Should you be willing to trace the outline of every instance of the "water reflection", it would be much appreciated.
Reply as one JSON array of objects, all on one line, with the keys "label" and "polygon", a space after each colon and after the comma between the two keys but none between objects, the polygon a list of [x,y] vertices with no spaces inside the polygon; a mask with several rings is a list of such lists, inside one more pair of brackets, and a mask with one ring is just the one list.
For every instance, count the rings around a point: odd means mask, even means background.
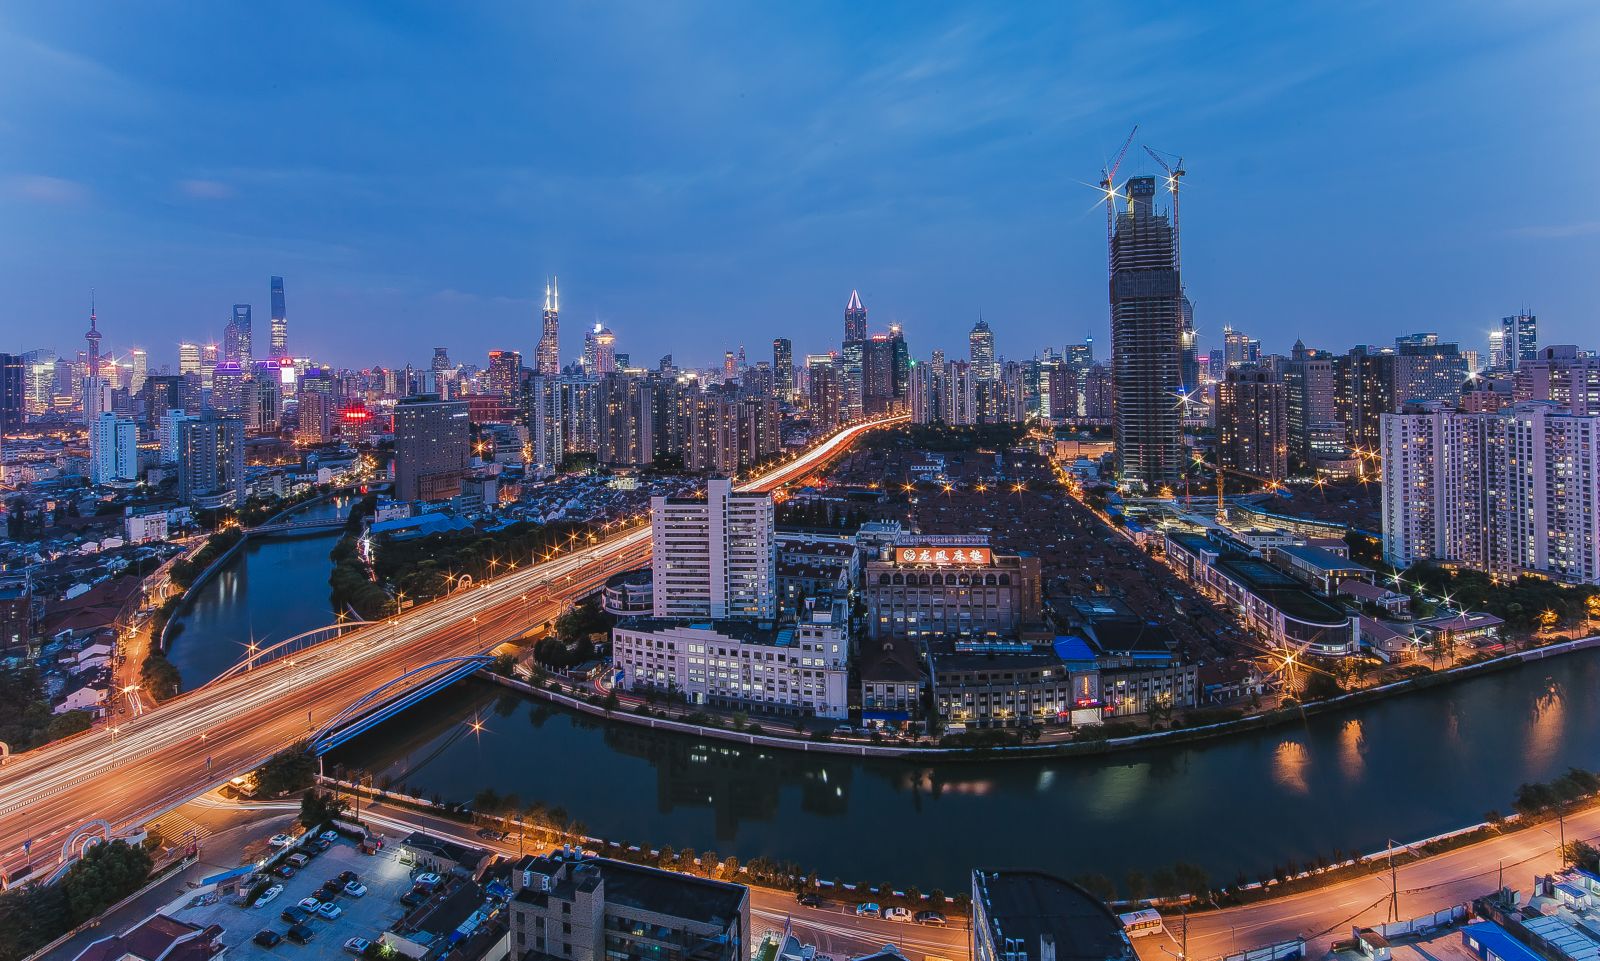
[{"label": "water reflection", "polygon": [[1307,774],[1310,763],[1310,755],[1305,746],[1299,742],[1286,740],[1280,743],[1275,751],[1274,772],[1274,780],[1280,785],[1298,794],[1309,794]]},{"label": "water reflection", "polygon": [[1554,679],[1547,679],[1543,692],[1532,703],[1528,728],[1527,755],[1532,762],[1542,766],[1548,764],[1561,744],[1562,733],[1565,727],[1566,701],[1560,686]]},{"label": "water reflection", "polygon": [[1341,772],[1347,781],[1353,782],[1361,780],[1365,773],[1365,741],[1362,722],[1359,718],[1350,718],[1343,726],[1340,733],[1340,764]]}]

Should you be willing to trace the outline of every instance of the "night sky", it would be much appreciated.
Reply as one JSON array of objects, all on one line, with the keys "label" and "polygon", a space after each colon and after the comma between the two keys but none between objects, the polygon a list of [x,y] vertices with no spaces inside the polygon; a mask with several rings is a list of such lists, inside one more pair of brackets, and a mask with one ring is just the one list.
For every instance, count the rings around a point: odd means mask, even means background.
[{"label": "night sky", "polygon": [[[1593,2],[1090,5],[1086,4],[634,3],[106,4],[0,3],[0,349],[77,349],[93,286],[108,349],[148,348],[153,368],[176,363],[176,341],[219,339],[232,303],[251,302],[264,347],[269,274],[286,276],[292,352],[339,366],[427,364],[434,344],[477,364],[490,347],[532,350],[544,277],[561,275],[565,359],[580,353],[582,327],[603,320],[636,363],[711,364],[740,343],[761,360],[775,335],[793,338],[796,357],[837,345],[849,290],[860,288],[875,330],[899,320],[916,356],[959,351],[980,310],[1011,359],[1092,335],[1105,353],[1104,215],[1092,183],[1135,121],[1142,143],[1186,158],[1184,270],[1204,348],[1230,323],[1282,353],[1296,338],[1335,349],[1430,329],[1482,351],[1491,322],[1526,305],[1540,316],[1542,342],[1600,344],[1600,192],[1591,169],[1600,157],[1600,10]],[[1136,143],[1121,175],[1158,172]]]}]

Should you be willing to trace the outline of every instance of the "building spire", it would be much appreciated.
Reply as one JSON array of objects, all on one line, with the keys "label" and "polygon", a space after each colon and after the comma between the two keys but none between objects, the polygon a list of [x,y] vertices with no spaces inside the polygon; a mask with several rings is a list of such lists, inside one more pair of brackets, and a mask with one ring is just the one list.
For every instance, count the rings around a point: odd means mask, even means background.
[{"label": "building spire", "polygon": [[559,311],[559,294],[558,277],[553,276],[552,281],[552,293],[553,297],[551,309],[557,312]]},{"label": "building spire", "polygon": [[862,310],[863,306],[857,290],[853,289],[846,309],[849,310]]},{"label": "building spire", "polygon": [[552,300],[552,284],[547,282],[544,294],[544,302],[543,311],[548,312],[553,311]]}]

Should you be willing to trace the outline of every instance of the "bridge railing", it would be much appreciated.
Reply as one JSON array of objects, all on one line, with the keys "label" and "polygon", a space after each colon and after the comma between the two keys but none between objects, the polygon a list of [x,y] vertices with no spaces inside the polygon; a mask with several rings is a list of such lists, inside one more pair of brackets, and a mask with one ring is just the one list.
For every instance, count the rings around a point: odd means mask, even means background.
[{"label": "bridge railing", "polygon": [[247,650],[247,658],[224,672],[208,683],[214,683],[234,677],[282,658],[314,647],[328,640],[335,638],[352,629],[371,625],[376,622],[361,620],[351,620],[311,630],[259,650]]}]

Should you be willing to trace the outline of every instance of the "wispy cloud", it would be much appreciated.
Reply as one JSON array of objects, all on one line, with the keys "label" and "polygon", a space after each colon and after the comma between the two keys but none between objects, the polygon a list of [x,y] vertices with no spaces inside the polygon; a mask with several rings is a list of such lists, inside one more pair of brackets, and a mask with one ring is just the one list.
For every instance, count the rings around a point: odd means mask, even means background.
[{"label": "wispy cloud", "polygon": [[185,179],[178,182],[179,191],[189,198],[202,200],[219,200],[232,198],[237,193],[231,185],[220,181],[208,179]]},{"label": "wispy cloud", "polygon": [[1600,219],[1563,224],[1535,225],[1519,227],[1509,232],[1514,236],[1533,239],[1561,239],[1600,234]]},{"label": "wispy cloud", "polygon": [[79,204],[88,201],[90,194],[88,186],[78,181],[47,175],[32,174],[10,176],[4,181],[6,193],[11,196],[39,203],[63,205]]}]

